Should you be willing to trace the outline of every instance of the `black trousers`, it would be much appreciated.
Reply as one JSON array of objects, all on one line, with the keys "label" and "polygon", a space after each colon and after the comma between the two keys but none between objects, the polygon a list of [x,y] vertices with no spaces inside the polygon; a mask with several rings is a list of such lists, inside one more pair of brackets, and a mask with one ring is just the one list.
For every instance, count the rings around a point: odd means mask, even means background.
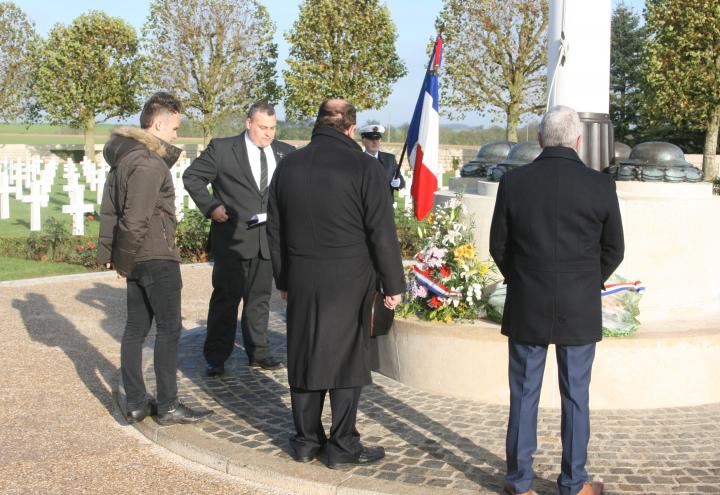
[{"label": "black trousers", "polygon": [[210,301],[207,322],[207,332],[204,348],[204,357],[209,365],[222,365],[232,353],[235,342],[239,304],[243,300],[243,308],[240,322],[244,346],[249,360],[261,360],[270,356],[267,334],[269,314],[269,303],[272,287],[272,268],[271,261],[257,257],[245,260],[235,254],[226,252],[216,256],[212,275],[213,291]]},{"label": "black trousers", "polygon": [[154,368],[156,377],[158,409],[162,412],[168,411],[177,398],[177,384],[176,380],[178,343],[181,330],[181,292],[182,284],[179,263],[172,261],[153,260],[139,263],[127,276],[127,321],[121,344],[121,372],[129,409],[137,408],[147,400],[142,370],[142,350],[143,344],[150,330],[153,318],[156,322],[157,332],[154,349]]},{"label": "black trousers", "polygon": [[329,439],[326,435],[321,420],[323,407],[327,390],[311,391],[291,387],[291,403],[296,434],[290,439],[290,444],[297,456],[303,457],[316,455],[321,449],[325,447],[329,463],[355,461],[362,451],[359,434],[356,428],[357,409],[361,392],[361,387],[329,389],[332,417],[332,422]]}]

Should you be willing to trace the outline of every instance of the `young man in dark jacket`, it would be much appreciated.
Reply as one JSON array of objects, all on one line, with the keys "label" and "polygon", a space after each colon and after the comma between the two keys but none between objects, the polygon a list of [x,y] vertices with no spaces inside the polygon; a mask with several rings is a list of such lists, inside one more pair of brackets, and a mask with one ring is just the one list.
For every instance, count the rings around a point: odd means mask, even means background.
[{"label": "young man in dark jacket", "polygon": [[[175,242],[176,222],[174,202],[175,196],[170,170],[182,151],[168,143],[176,139],[180,120],[181,103],[171,95],[161,92],[153,95],[145,104],[140,119],[142,129],[123,127],[114,130],[104,149],[104,157],[111,167],[105,186],[101,208],[101,222],[98,246],[98,262],[127,279],[127,321],[121,344],[121,372],[127,400],[125,417],[130,424],[156,413],[159,424],[189,423],[197,421],[208,415],[211,411],[195,412],[177,401],[177,350],[181,327],[181,276],[179,266],[180,258]],[[157,331],[154,353],[154,365],[157,381],[157,403],[148,399],[142,375],[142,347],[154,317]]]}]

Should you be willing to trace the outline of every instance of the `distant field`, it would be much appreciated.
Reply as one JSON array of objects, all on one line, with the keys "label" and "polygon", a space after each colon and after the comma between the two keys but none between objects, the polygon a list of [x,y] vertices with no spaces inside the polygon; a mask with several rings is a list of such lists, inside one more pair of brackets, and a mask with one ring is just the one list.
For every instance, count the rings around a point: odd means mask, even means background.
[{"label": "distant field", "polygon": [[[0,124],[0,144],[57,145],[84,145],[84,135],[80,130],[62,126],[54,126],[46,124],[31,125],[29,128],[22,124]],[[100,124],[96,126],[94,135],[96,144],[104,144],[116,124]],[[199,144],[203,141],[201,137],[181,137],[176,142],[180,144]]]},{"label": "distant field", "polygon": [[[32,125],[29,127],[23,124],[0,124],[0,134],[8,133],[17,134],[75,134],[82,135],[82,131],[64,126],[55,126],[47,124],[40,124]],[[115,125],[109,124],[97,124],[95,131],[95,135],[108,135]]]}]

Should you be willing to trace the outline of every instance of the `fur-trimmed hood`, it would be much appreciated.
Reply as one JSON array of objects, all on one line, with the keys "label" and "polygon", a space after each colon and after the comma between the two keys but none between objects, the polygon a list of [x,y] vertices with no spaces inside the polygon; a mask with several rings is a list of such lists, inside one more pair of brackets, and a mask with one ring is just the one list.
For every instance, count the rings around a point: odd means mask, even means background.
[{"label": "fur-trimmed hood", "polygon": [[106,144],[103,153],[106,162],[112,167],[116,167],[121,158],[131,151],[143,148],[155,153],[164,160],[168,167],[172,167],[179,157],[182,150],[156,137],[142,129],[128,126],[123,126],[114,129],[109,140]]}]

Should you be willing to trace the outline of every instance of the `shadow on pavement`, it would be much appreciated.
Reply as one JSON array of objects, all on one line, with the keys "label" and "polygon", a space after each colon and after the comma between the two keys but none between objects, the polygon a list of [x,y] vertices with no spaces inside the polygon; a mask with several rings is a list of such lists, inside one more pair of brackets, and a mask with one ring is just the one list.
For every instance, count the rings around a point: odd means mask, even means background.
[{"label": "shadow on pavement", "polygon": [[100,353],[78,329],[66,318],[57,312],[55,308],[44,295],[35,293],[27,293],[24,299],[16,299],[12,300],[12,306],[19,311],[23,320],[26,330],[33,341],[52,347],[60,348],[72,362],[80,378],[86,387],[107,410],[110,415],[115,417],[110,386],[116,380],[117,370],[116,366]]},{"label": "shadow on pavement", "polygon": [[105,316],[100,323],[101,328],[118,342],[121,342],[126,320],[126,291],[125,287],[116,287],[103,283],[94,283],[94,287],[81,290],[75,297],[76,300],[86,305],[104,312]]},{"label": "shadow on pavement", "polygon": [[[288,440],[293,429],[292,416],[289,406],[289,390],[286,384],[285,371],[266,371],[250,368],[244,349],[238,342],[232,354],[225,364],[226,374],[222,377],[207,378],[204,373],[205,364],[202,355],[202,345],[205,335],[204,328],[198,329],[181,343],[179,369],[192,383],[230,414],[217,414],[209,419],[208,423],[235,434],[230,438],[232,442],[256,448],[258,443],[264,443],[268,440],[271,445],[290,455]],[[273,355],[285,361],[284,335],[269,329],[268,336]],[[227,421],[237,421],[239,419],[248,426],[228,426]],[[241,332],[238,328],[237,339],[241,340]],[[189,348],[185,344],[192,342]]]}]

